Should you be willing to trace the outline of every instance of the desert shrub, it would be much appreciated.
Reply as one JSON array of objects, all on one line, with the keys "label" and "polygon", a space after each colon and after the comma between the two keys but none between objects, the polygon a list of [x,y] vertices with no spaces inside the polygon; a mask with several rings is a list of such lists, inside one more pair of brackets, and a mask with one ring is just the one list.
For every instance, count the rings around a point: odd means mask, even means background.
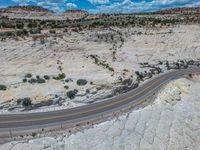
[{"label": "desert shrub", "polygon": [[25,74],[25,78],[31,78],[33,76],[29,73],[27,74]]},{"label": "desert shrub", "polygon": [[53,77],[53,79],[58,80],[63,80],[66,76],[63,72],[61,75],[60,73],[57,77]]},{"label": "desert shrub", "polygon": [[0,91],[4,91],[8,89],[7,88],[5,85],[0,85]]},{"label": "desert shrub", "polygon": [[73,82],[73,80],[69,78],[70,79],[66,79],[65,81],[66,83],[71,82]]},{"label": "desert shrub", "polygon": [[88,89],[86,89],[86,93],[88,93],[89,95],[90,91],[89,89]]},{"label": "desert shrub", "polygon": [[68,79],[66,79],[65,82],[67,83],[71,80]]},{"label": "desert shrub", "polygon": [[35,137],[37,135],[34,131],[31,135],[33,136],[31,137]]},{"label": "desert shrub", "polygon": [[46,80],[50,80],[50,77],[48,75],[44,75],[44,79]]},{"label": "desert shrub", "polygon": [[24,27],[24,24],[22,23],[17,23],[16,26],[16,28],[21,29],[25,28]]},{"label": "desert shrub", "polygon": [[82,86],[87,84],[87,80],[83,79],[79,79],[78,81],[77,79],[77,85]]},{"label": "desert shrub", "polygon": [[22,100],[20,99],[18,99],[17,102],[18,105],[21,104]]},{"label": "desert shrub", "polygon": [[65,89],[69,89],[69,86],[65,85],[64,87]]},{"label": "desert shrub", "polygon": [[28,107],[32,106],[32,103],[30,98],[22,98],[24,99],[19,99],[17,100],[17,104],[22,104],[23,107]]},{"label": "desert shrub", "polygon": [[72,90],[74,91],[68,91],[67,93],[67,97],[71,99],[74,99],[76,95],[76,91]]},{"label": "desert shrub", "polygon": [[78,92],[78,90],[76,89],[72,90],[67,92],[67,97],[71,99],[74,99],[75,97]]},{"label": "desert shrub", "polygon": [[113,72],[114,72],[114,69],[112,67],[108,67],[108,69]]},{"label": "desert shrub", "polygon": [[40,76],[38,75],[35,77],[38,79],[40,79]]},{"label": "desert shrub", "polygon": [[22,104],[24,107],[28,107],[32,105],[31,99],[29,98],[24,98],[22,102]]},{"label": "desert shrub", "polygon": [[32,84],[35,83],[37,83],[37,80],[33,78],[28,81],[28,82]]},{"label": "desert shrub", "polygon": [[49,33],[54,34],[57,32],[54,30],[49,30]]},{"label": "desert shrub", "polygon": [[22,80],[25,84],[27,81],[27,79],[26,78]]},{"label": "desert shrub", "polygon": [[16,35],[19,36],[24,36],[28,35],[28,31],[24,29],[22,30],[20,30],[16,31]]},{"label": "desert shrub", "polygon": [[43,80],[45,79],[39,78],[37,79],[37,83],[45,83],[47,81]]}]

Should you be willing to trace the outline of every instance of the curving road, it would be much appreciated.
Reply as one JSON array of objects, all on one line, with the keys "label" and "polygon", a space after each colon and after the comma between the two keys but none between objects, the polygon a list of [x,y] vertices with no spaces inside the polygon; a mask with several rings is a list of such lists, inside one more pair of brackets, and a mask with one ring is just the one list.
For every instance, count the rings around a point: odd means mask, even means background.
[{"label": "curving road", "polygon": [[22,131],[26,132],[35,129],[39,129],[47,127],[54,127],[62,125],[69,125],[92,120],[97,119],[102,116],[109,114],[130,106],[136,106],[142,103],[146,99],[151,96],[164,84],[165,84],[171,80],[175,79],[188,74],[193,73],[200,72],[199,66],[194,68],[190,68],[183,70],[172,71],[158,76],[149,81],[135,89],[131,91],[109,99],[89,105],[70,109],[54,111],[50,112],[30,113],[18,114],[12,114],[0,115],[0,137],[4,137],[5,135],[10,136],[16,132]]}]

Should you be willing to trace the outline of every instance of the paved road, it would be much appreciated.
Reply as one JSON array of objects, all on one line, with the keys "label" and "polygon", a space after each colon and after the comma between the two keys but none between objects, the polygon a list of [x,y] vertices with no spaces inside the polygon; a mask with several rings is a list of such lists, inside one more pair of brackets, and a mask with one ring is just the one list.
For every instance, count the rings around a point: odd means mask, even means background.
[{"label": "paved road", "polygon": [[136,106],[141,103],[141,101],[147,98],[153,94],[164,84],[172,80],[191,73],[200,72],[200,68],[190,68],[185,70],[181,70],[173,71],[160,75],[147,82],[134,90],[106,100],[106,101],[99,102],[89,105],[70,109],[48,112],[33,113],[21,114],[14,114],[0,115],[0,136],[4,133],[19,130],[29,130],[35,128],[39,128],[43,127],[54,126],[62,124],[67,124],[76,123],[87,120],[98,118],[98,117],[115,111],[126,107],[131,105]]}]

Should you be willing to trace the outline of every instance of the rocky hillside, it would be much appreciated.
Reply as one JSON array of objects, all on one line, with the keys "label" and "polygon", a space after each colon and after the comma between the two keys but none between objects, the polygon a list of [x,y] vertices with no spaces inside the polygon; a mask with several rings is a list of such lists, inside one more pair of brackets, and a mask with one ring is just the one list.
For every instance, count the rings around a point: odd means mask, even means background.
[{"label": "rocky hillside", "polygon": [[84,18],[84,17],[88,16],[89,13],[87,11],[79,10],[68,10],[61,14],[54,13],[51,11],[50,11],[47,9],[37,6],[14,6],[12,7],[4,8],[0,9],[0,16],[9,17],[7,18],[16,19],[30,19],[47,20],[65,20],[69,19],[71,20]]},{"label": "rocky hillside", "polygon": [[175,8],[173,9],[167,9],[159,11],[158,12],[158,13],[167,14],[193,14],[200,13],[200,8]]},{"label": "rocky hillside", "polygon": [[88,16],[89,13],[87,11],[81,10],[66,10],[64,13],[65,16],[70,19],[78,19],[83,18],[87,16]]},{"label": "rocky hillside", "polygon": [[30,11],[39,12],[49,12],[49,10],[42,7],[36,6],[13,6],[6,8],[0,10],[3,12],[8,12],[23,11],[27,11],[32,12]]}]

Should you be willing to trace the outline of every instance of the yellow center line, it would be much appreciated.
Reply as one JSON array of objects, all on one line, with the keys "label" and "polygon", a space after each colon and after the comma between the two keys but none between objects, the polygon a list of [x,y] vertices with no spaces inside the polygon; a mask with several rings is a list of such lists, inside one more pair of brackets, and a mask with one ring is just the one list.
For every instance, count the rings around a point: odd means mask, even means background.
[{"label": "yellow center line", "polygon": [[153,85],[160,81],[161,79],[165,77],[165,78],[168,76],[162,76],[164,77],[160,77],[160,79],[152,83],[150,87],[149,86],[145,88],[138,93],[135,94],[120,101],[118,101],[111,103],[110,104],[95,108],[96,109],[91,109],[86,111],[74,113],[67,115],[66,114],[58,116],[51,116],[43,118],[39,118],[24,120],[17,120],[11,121],[13,120],[7,121],[0,121],[0,124],[11,123],[16,123],[27,122],[40,121],[54,119],[65,117],[70,117],[70,116],[82,114],[90,112],[101,109],[117,104],[130,99],[142,93],[147,89],[151,87]]}]

